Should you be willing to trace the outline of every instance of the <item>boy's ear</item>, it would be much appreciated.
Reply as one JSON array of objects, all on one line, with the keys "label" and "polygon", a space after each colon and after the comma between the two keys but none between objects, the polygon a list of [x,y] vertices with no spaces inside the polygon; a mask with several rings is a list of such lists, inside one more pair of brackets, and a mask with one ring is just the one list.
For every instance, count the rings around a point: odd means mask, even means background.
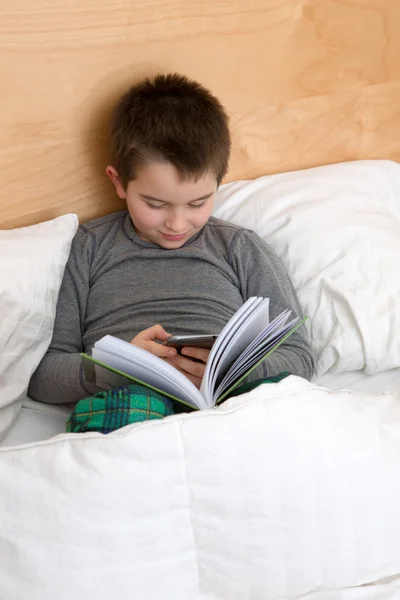
[{"label": "boy's ear", "polygon": [[106,173],[109,177],[113,183],[116,189],[116,191],[118,195],[121,199],[126,199],[126,192],[124,186],[118,173],[114,167],[110,165],[106,167]]}]

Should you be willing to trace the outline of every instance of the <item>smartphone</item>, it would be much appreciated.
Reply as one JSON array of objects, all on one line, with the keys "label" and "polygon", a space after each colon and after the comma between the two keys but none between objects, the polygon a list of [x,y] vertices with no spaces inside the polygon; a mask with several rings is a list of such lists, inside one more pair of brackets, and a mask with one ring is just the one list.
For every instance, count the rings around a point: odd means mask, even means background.
[{"label": "smartphone", "polygon": [[184,335],[172,336],[167,339],[164,343],[165,345],[173,347],[179,350],[185,347],[193,347],[210,349],[213,345],[218,336],[219,335],[213,334],[205,334],[203,335]]}]

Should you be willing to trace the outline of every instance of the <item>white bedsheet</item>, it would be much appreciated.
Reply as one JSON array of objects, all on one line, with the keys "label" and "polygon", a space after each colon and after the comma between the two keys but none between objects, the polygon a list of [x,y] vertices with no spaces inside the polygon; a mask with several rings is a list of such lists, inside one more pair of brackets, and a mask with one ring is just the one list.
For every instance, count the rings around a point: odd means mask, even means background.
[{"label": "white bedsheet", "polygon": [[[36,402],[27,397],[23,403],[23,407],[19,416],[13,427],[0,442],[0,447],[17,445],[45,440],[65,432],[65,423],[70,409],[57,405],[52,405]],[[392,391],[400,391],[400,368],[373,375],[368,375],[361,371],[327,374],[314,382],[319,385],[334,390],[346,389],[373,394],[377,394]]]},{"label": "white bedsheet", "polygon": [[65,431],[65,425],[67,417],[70,411],[65,406],[53,405],[38,402],[26,397],[19,415],[12,427],[0,442],[0,447],[21,445],[20,444],[36,442],[48,439]]},{"label": "white bedsheet", "polygon": [[335,391],[342,389],[346,389],[373,394],[386,393],[391,391],[396,392],[400,392],[400,368],[380,372],[374,375],[368,375],[363,371],[354,371],[338,373],[326,373],[316,381],[317,384]]},{"label": "white bedsheet", "polygon": [[74,598],[101,600],[108,598],[150,600],[359,600],[395,599],[400,571],[400,429],[399,394],[372,396],[349,392],[333,393],[293,376],[278,384],[264,385],[213,410],[127,427],[106,436],[95,434],[59,436],[51,441],[0,451],[0,515],[7,515],[0,530],[0,597],[9,600],[67,600]]}]

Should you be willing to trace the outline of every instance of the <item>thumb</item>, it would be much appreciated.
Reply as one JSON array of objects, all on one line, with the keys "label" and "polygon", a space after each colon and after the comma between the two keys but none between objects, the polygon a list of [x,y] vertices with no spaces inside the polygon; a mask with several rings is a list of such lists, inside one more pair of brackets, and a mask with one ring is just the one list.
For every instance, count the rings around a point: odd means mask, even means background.
[{"label": "thumb", "polygon": [[150,340],[156,340],[165,341],[169,336],[170,338],[171,334],[167,333],[164,329],[160,324],[156,324],[147,330],[147,335],[146,337]]}]

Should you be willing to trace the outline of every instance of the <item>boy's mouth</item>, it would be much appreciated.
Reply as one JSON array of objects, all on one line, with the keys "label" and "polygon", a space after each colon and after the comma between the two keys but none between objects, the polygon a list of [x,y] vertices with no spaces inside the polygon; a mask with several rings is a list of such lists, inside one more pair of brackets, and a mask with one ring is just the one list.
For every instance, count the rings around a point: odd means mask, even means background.
[{"label": "boy's mouth", "polygon": [[178,241],[183,240],[186,235],[186,233],[181,234],[177,235],[172,235],[166,234],[161,232],[162,235],[166,240],[171,241]]}]

